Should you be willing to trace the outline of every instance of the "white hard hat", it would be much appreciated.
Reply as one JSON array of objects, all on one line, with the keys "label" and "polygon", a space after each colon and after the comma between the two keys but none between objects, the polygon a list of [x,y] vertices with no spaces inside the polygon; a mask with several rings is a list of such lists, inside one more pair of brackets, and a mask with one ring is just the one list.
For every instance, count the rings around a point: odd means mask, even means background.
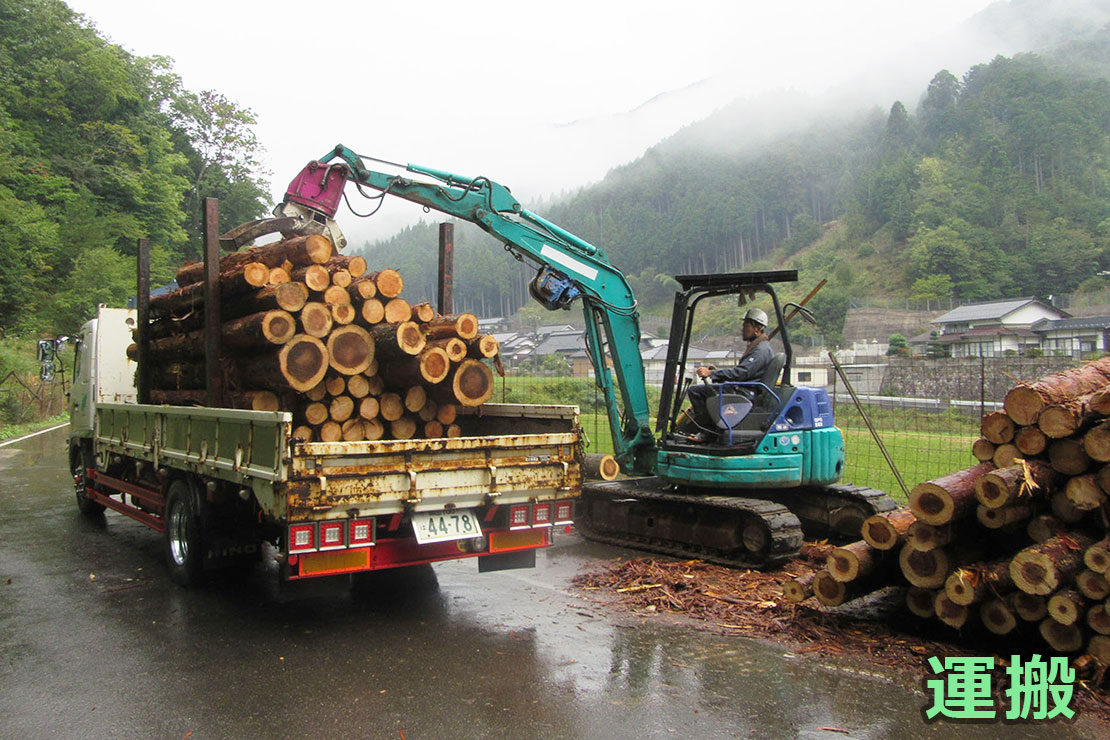
[{"label": "white hard hat", "polygon": [[763,310],[756,308],[750,308],[746,313],[743,320],[749,320],[764,327],[768,326],[768,316]]}]

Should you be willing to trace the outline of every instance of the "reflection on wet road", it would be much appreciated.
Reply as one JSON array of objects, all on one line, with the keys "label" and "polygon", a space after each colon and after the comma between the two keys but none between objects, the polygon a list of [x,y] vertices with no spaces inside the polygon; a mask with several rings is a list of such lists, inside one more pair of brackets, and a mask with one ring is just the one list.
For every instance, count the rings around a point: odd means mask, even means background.
[{"label": "reflection on wet road", "polygon": [[277,585],[276,570],[259,568],[245,582],[225,582],[189,592],[172,584],[163,571],[159,535],[114,513],[96,523],[78,515],[65,467],[64,429],[0,450],[0,738],[400,738],[585,738],[884,738],[1097,737],[1084,726],[924,725],[919,711],[926,697],[883,675],[831,665],[812,655],[792,656],[782,647],[608,611],[569,587],[569,579],[584,567],[620,553],[566,534],[555,547],[540,554],[537,569],[478,574],[472,560],[359,580],[353,586],[345,579]]}]

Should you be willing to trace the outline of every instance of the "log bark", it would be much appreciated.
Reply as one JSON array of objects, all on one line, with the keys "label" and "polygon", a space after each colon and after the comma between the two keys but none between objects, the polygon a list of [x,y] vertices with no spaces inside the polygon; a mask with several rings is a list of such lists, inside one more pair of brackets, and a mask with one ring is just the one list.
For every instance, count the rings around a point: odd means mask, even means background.
[{"label": "log bark", "polygon": [[954,603],[966,606],[983,601],[992,596],[999,597],[1013,591],[1014,585],[1009,572],[1009,559],[1002,559],[986,564],[961,567],[947,577],[944,587],[949,599]]},{"label": "log bark", "polygon": [[1039,624],[1038,630],[1044,640],[1058,653],[1071,653],[1080,650],[1084,644],[1082,633],[1079,627],[1075,625],[1064,625],[1049,616]]},{"label": "log bark", "polygon": [[1019,385],[1009,391],[1004,398],[1004,410],[1017,424],[1026,425],[1034,423],[1041,412],[1047,405],[1063,403],[1102,389],[1110,384],[1110,358],[1103,358],[1086,364],[1080,367],[1067,370],[1047,376],[1033,383]]},{"label": "log bark", "polygon": [[468,356],[477,359],[491,359],[495,357],[499,354],[499,343],[492,335],[486,334],[482,334],[467,342],[467,348]]},{"label": "log bark", "polygon": [[783,594],[787,601],[794,603],[800,603],[813,596],[813,582],[818,572],[816,570],[785,582],[782,584]]},{"label": "log bark", "polygon": [[904,508],[900,508],[894,511],[874,515],[866,519],[862,526],[861,535],[866,542],[877,550],[886,551],[892,550],[904,542],[909,528],[917,519],[911,510]]},{"label": "log bark", "polygon": [[841,582],[849,582],[872,575],[878,568],[880,560],[879,551],[874,550],[865,540],[860,540],[844,546],[836,548],[831,552],[826,562],[826,568],[834,579]]},{"label": "log bark", "polygon": [[452,367],[446,379],[432,388],[432,393],[438,402],[457,403],[463,406],[473,407],[481,405],[491,398],[494,390],[492,371],[482,362],[468,358],[458,365]]},{"label": "log bark", "polygon": [[1049,445],[1048,450],[1049,462],[1053,469],[1065,475],[1073,476],[1083,474],[1090,466],[1090,460],[1083,448],[1082,440],[1069,438],[1052,441]]},{"label": "log bark", "polygon": [[922,588],[915,586],[911,586],[906,591],[905,597],[906,605],[911,614],[924,619],[928,619],[935,616],[935,602],[937,591],[933,589]]},{"label": "log bark", "polygon": [[1008,443],[1013,440],[1015,433],[1015,426],[1011,418],[1002,411],[985,414],[982,419],[980,429],[982,437],[997,445]]},{"label": "log bark", "polygon": [[919,484],[912,489],[909,501],[909,507],[918,518],[928,524],[938,525],[943,524],[966,515],[973,511],[976,503],[974,487],[977,479],[995,467],[989,463],[980,463],[979,465],[930,481]]},{"label": "log bark", "polygon": [[838,606],[848,601],[870,593],[883,585],[871,579],[862,579],[850,582],[840,582],[835,580],[827,570],[820,570],[814,578],[813,585],[814,594],[823,606]]},{"label": "log bark", "polygon": [[329,363],[332,368],[345,375],[352,375],[363,372],[375,357],[375,340],[365,329],[355,325],[346,325],[333,329],[327,338],[327,350]]},{"label": "log bark", "polygon": [[468,356],[468,350],[467,343],[456,337],[452,337],[447,339],[433,340],[426,342],[426,347],[438,347],[444,350],[449,360],[453,363],[459,363]]},{"label": "log bark", "polygon": [[390,269],[386,269],[380,271],[367,274],[367,277],[375,282],[378,293],[387,298],[396,298],[403,290],[404,282],[400,274],[396,270]]},{"label": "log bark", "polygon": [[611,481],[616,479],[620,473],[620,468],[614,456],[610,454],[588,454],[583,456],[582,467],[582,475],[585,480],[599,480]]},{"label": "log bark", "polygon": [[372,327],[371,332],[373,336],[378,350],[384,360],[402,359],[405,355],[414,356],[419,355],[424,348],[426,340],[418,324],[410,321],[397,324],[380,324]]},{"label": "log bark", "polygon": [[1049,617],[1064,625],[1073,625],[1078,623],[1081,616],[1084,616],[1088,606],[1087,602],[1076,589],[1064,588],[1048,597],[1047,606]]},{"label": "log bark", "polygon": [[[240,349],[271,348],[289,341],[295,335],[296,323],[291,313],[280,310],[271,310],[224,322],[221,326],[221,340],[227,347]],[[149,348],[152,358],[160,361],[178,359],[194,361],[204,353],[205,331],[199,330],[186,333],[168,336],[152,341]],[[127,350],[127,356],[133,360],[137,360],[137,345],[130,345]]]},{"label": "log bark", "polygon": [[1020,524],[1027,521],[1032,516],[1033,508],[1030,503],[1017,503],[1000,508],[991,508],[980,505],[977,510],[977,518],[981,525],[988,529],[996,530]]},{"label": "log bark", "polygon": [[453,337],[457,337],[463,340],[469,340],[475,338],[478,333],[478,319],[472,314],[464,313],[462,314],[436,317],[422,326],[429,339],[441,339]]},{"label": "log bark", "polygon": [[322,339],[328,336],[334,324],[331,312],[325,304],[318,302],[307,302],[301,311],[298,318],[302,333]]},{"label": "log bark", "polygon": [[1015,435],[1014,442],[1020,453],[1027,459],[1033,456],[1040,455],[1047,447],[1048,439],[1040,429],[1034,426],[1027,426],[1019,429]]},{"label": "log bark", "polygon": [[[321,264],[327,262],[335,251],[330,241],[322,235],[309,235],[296,237],[265,245],[246,249],[224,256],[220,261],[220,273],[226,272],[251,262],[260,262],[270,268],[281,267],[288,261],[294,265]],[[179,285],[184,286],[202,282],[204,278],[204,262],[188,263],[177,272],[176,278]]]},{"label": "log bark", "polygon": [[328,351],[320,340],[300,333],[286,343],[276,352],[260,353],[239,363],[244,384],[258,389],[307,391],[324,379],[328,366]]},{"label": "log bark", "polygon": [[437,347],[427,347],[417,356],[406,356],[402,359],[395,359],[388,362],[384,368],[385,381],[395,387],[404,387],[412,383],[421,382],[432,384],[440,383],[447,377],[451,368],[451,363],[445,351]]},{"label": "log bark", "polygon": [[985,473],[975,483],[976,498],[980,504],[989,508],[1001,508],[1014,503],[1021,499],[1028,499],[1048,491],[1056,482],[1058,477],[1048,464],[1040,460],[1029,460]]},{"label": "log bark", "polygon": [[360,305],[366,300],[374,298],[377,294],[377,290],[376,285],[372,279],[365,277],[361,277],[352,281],[347,290],[353,303]]},{"label": "log bark", "polygon": [[980,619],[986,629],[994,635],[1005,635],[1014,631],[1018,623],[1015,613],[1005,599],[993,598],[982,603],[979,610]]},{"label": "log bark", "polygon": [[300,311],[307,302],[308,293],[304,284],[289,282],[275,285],[271,285],[223,304],[222,311],[225,318],[250,314],[263,311],[278,309],[294,313]]},{"label": "log bark", "polygon": [[421,303],[416,304],[411,307],[413,319],[421,323],[425,323],[432,320],[436,316],[436,312],[429,302],[426,301]]},{"label": "log bark", "polygon": [[1082,567],[1084,550],[1092,544],[1094,539],[1086,535],[1075,533],[1067,533],[1024,549],[1013,558],[1010,565],[1010,575],[1015,585],[1023,592],[1043,596],[1050,594],[1073,577]]}]

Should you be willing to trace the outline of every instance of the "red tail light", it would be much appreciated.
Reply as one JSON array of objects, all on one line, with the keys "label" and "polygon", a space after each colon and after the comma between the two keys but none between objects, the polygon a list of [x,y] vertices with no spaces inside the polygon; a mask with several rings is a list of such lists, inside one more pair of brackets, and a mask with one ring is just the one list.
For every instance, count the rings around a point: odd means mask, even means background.
[{"label": "red tail light", "polygon": [[535,506],[533,510],[533,526],[551,526],[552,522],[552,503],[542,503]]},{"label": "red tail light", "polygon": [[289,536],[288,538],[289,552],[292,553],[313,551],[317,548],[316,523],[306,523],[290,525],[288,532]]},{"label": "red tail light", "polygon": [[572,521],[573,515],[573,503],[570,501],[558,501],[555,505],[555,523],[559,524]]},{"label": "red tail light", "polygon": [[518,528],[530,526],[530,515],[529,506],[525,505],[510,506],[509,523],[510,528]]},{"label": "red tail light", "polygon": [[352,520],[349,525],[348,540],[349,546],[353,548],[369,546],[374,544],[374,520],[370,519]]},{"label": "red tail light", "polygon": [[328,550],[341,549],[345,547],[344,537],[346,528],[344,521],[326,521],[319,524],[319,550]]}]

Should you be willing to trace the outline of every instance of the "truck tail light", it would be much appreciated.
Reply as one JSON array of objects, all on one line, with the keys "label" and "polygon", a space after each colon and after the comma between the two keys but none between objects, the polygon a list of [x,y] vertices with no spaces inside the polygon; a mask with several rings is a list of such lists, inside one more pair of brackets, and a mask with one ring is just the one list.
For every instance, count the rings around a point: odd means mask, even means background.
[{"label": "truck tail light", "polygon": [[319,528],[319,550],[326,550],[341,549],[345,546],[344,537],[346,527],[344,521],[328,521],[320,523]]},{"label": "truck tail light", "polygon": [[374,545],[374,520],[370,519],[356,519],[349,522],[348,541],[350,547],[364,547]]},{"label": "truck tail light", "polygon": [[558,501],[555,505],[555,523],[559,524],[572,521],[573,517],[573,505],[571,501]]},{"label": "truck tail light", "polygon": [[533,510],[533,526],[551,526],[552,522],[552,505],[550,502],[536,505]]},{"label": "truck tail light", "polygon": [[529,506],[525,505],[516,505],[510,507],[509,520],[509,524],[510,528],[517,528],[530,526],[530,516]]},{"label": "truck tail light", "polygon": [[288,542],[290,553],[314,551],[317,546],[316,527],[316,523],[306,523],[290,525],[288,532],[289,533]]}]

